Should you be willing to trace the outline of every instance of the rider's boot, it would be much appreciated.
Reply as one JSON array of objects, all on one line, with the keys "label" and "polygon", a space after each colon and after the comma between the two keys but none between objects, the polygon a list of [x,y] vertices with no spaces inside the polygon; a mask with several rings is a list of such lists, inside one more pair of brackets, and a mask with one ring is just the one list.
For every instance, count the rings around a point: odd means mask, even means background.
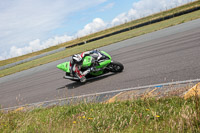
[{"label": "rider's boot", "polygon": [[91,68],[89,68],[85,71],[84,71],[80,77],[80,82],[83,82],[81,83],[86,82],[86,77],[85,76],[91,72],[92,70],[93,72],[93,67]]},{"label": "rider's boot", "polygon": [[84,76],[83,75],[80,79],[81,84],[82,83],[86,82],[86,77]]}]

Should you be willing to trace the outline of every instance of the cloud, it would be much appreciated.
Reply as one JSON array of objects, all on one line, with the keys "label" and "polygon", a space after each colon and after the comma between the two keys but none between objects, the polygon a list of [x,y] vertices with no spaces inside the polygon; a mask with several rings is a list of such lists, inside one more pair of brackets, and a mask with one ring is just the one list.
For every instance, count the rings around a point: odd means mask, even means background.
[{"label": "cloud", "polygon": [[30,42],[29,45],[21,48],[17,48],[16,46],[12,46],[10,50],[9,56],[12,57],[20,56],[25,54],[33,52],[47,48],[51,46],[54,46],[58,44],[63,43],[67,41],[69,41],[73,39],[73,38],[74,37],[65,35],[63,36],[57,36],[53,38],[48,39],[47,41],[41,42],[40,39],[37,39]]},{"label": "cloud", "polygon": [[[0,45],[7,44],[10,48],[9,52],[4,51],[6,50],[1,50],[0,59],[1,60],[22,55],[35,51],[50,47],[73,39],[77,37],[81,37],[104,29],[116,25],[121,24],[125,22],[143,17],[154,13],[187,3],[188,0],[141,0],[137,2],[134,2],[132,8],[127,12],[121,13],[110,22],[105,22],[100,18],[96,18],[91,22],[87,24],[80,30],[75,34],[71,36],[65,35],[50,37],[48,33],[61,26],[65,17],[69,14],[74,12],[91,6],[97,4],[102,3],[108,0],[96,0],[98,1],[86,0],[83,2],[79,0],[75,2],[71,0],[59,0],[55,2],[54,0],[46,0],[42,1],[38,0],[32,0],[28,1],[24,0],[13,0],[8,2],[2,1],[0,3]],[[104,7],[102,11],[113,7],[114,3],[110,3]],[[11,45],[15,44],[15,46]],[[196,0],[189,0],[192,1]]]},{"label": "cloud", "polygon": [[[19,0],[5,1],[1,0],[0,3],[0,45],[1,47],[0,52],[1,56],[9,58],[10,56],[2,52],[9,49],[9,47],[11,51],[16,50],[16,56],[26,52],[21,51],[16,47],[22,47],[26,48],[26,51],[30,51],[28,47],[30,47],[29,40],[34,40],[38,38],[43,41],[56,35],[53,31],[64,26],[62,25],[65,24],[71,14],[89,8],[107,1],[108,0],[83,0],[85,1],[79,0],[50,0]],[[38,46],[38,50],[42,46]]]},{"label": "cloud", "polygon": [[0,56],[0,60],[4,60],[5,58],[2,56]]},{"label": "cloud", "polygon": [[[141,0],[137,2],[135,2],[133,3],[133,7],[127,12],[126,13],[122,13],[113,19],[111,23],[112,26],[117,25],[124,23],[128,21],[134,20],[139,18],[147,16],[151,14],[155,13],[168,9],[173,8],[177,6],[188,3],[188,0]],[[194,0],[189,0],[192,1],[196,1]]]},{"label": "cloud", "polygon": [[29,53],[44,49],[49,47],[52,46],[58,45],[58,44],[69,41],[76,38],[76,37],[80,37],[99,31],[104,29],[108,26],[107,25],[103,20],[99,18],[95,18],[92,22],[86,25],[85,26],[82,30],[78,31],[74,36],[62,35],[64,36],[56,36],[45,41],[41,42],[41,40],[40,39],[36,39],[30,42],[29,42],[28,46],[22,47],[20,47],[12,46],[9,52],[10,53],[4,52],[2,55],[1,53],[0,60],[10,58],[23,55]]},{"label": "cloud", "polygon": [[92,33],[105,29],[107,26],[107,25],[103,20],[99,18],[95,18],[92,22],[86,25],[82,30],[78,31],[77,36],[80,37],[91,34]]},{"label": "cloud", "polygon": [[112,3],[108,3],[107,5],[100,9],[100,11],[104,12],[104,11],[112,8],[115,4],[114,2]]}]

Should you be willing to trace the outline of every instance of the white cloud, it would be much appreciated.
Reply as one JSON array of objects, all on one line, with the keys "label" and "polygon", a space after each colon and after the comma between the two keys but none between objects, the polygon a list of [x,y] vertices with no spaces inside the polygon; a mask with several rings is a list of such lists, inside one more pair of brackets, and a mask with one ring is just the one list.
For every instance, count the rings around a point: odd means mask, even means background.
[{"label": "white cloud", "polygon": [[[110,26],[117,25],[131,20],[140,18],[160,11],[184,4],[188,2],[188,0],[142,0],[133,3],[133,7],[127,12],[121,13],[116,17],[109,23],[105,22],[100,18],[95,18],[92,22],[85,25],[83,29],[78,31],[75,35],[71,36],[65,35],[61,36],[49,37],[44,35],[57,28],[61,25],[64,17],[73,12],[88,7],[92,5],[102,3],[108,0],[96,0],[98,1],[86,0],[83,2],[79,0],[75,2],[71,0],[60,0],[55,2],[54,0],[43,0],[45,1],[35,0],[30,1],[22,0],[14,0],[7,3],[8,2],[0,1],[0,45],[7,44],[10,48],[10,52],[2,51],[0,55],[0,60],[18,56],[53,46],[58,44],[64,42],[71,40],[77,37],[81,37],[104,29]],[[105,10],[111,8],[115,3],[111,3],[103,8]],[[20,44],[22,45],[9,46],[12,44]],[[29,45],[24,45],[27,43]],[[189,0],[194,1],[196,0]],[[47,41],[41,41],[46,40]]]},{"label": "white cloud", "polygon": [[107,25],[103,20],[99,18],[95,18],[92,22],[86,25],[82,30],[78,31],[77,36],[80,37],[93,33],[104,29],[108,26]]},{"label": "white cloud", "polygon": [[[0,51],[1,59],[4,57],[9,58],[10,56],[2,52],[5,50],[9,51],[6,49],[11,48],[10,50],[17,50],[16,56],[26,52],[21,51],[16,47],[22,47],[26,48],[26,51],[30,51],[30,46],[29,41],[38,38],[43,41],[57,35],[51,32],[58,28],[61,28],[66,21],[69,15],[78,11],[89,8],[107,1],[107,0],[78,0],[74,1],[74,0],[30,0],[17,0],[7,1],[1,0],[0,3],[0,47],[1,47]],[[40,45],[38,49],[42,48]],[[28,46],[25,45],[29,44]],[[35,49],[37,48],[32,48]]]},{"label": "white cloud", "polygon": [[4,60],[5,58],[6,57],[0,56],[0,60]]},{"label": "white cloud", "polygon": [[103,12],[104,11],[112,8],[115,4],[113,1],[113,3],[109,3],[99,10]]},{"label": "white cloud", "polygon": [[69,40],[75,39],[76,36],[80,37],[99,31],[104,29],[108,26],[107,25],[103,20],[99,18],[95,18],[92,22],[86,25],[82,30],[78,31],[78,33],[76,35],[72,36],[62,35],[64,36],[55,36],[54,38],[50,38],[47,40],[43,42],[40,41],[40,39],[32,40],[34,41],[29,42],[29,45],[24,47],[20,47],[12,46],[9,53],[5,52],[0,56],[0,60],[9,58],[23,55],[29,53],[33,52],[47,48],[51,46],[54,46],[64,42],[71,41]]},{"label": "white cloud", "polygon": [[44,49],[49,47],[52,46],[68,41],[72,40],[74,38],[71,36],[63,35],[65,36],[59,36],[59,37],[57,36],[53,38],[51,38],[46,41],[42,42],[38,39],[35,40],[30,42],[29,45],[21,48],[17,48],[16,46],[12,46],[11,48],[8,56],[11,57],[21,56],[22,55],[36,51]]},{"label": "white cloud", "polygon": [[[134,20],[142,17],[147,16],[151,14],[155,13],[168,9],[173,8],[177,6],[179,6],[183,4],[188,3],[188,0],[141,0],[137,2],[135,2],[133,3],[133,7],[128,12],[124,13],[121,14],[114,18],[111,23],[112,26],[117,25],[124,23],[128,21]],[[194,0],[189,0],[192,1],[196,1]]]}]

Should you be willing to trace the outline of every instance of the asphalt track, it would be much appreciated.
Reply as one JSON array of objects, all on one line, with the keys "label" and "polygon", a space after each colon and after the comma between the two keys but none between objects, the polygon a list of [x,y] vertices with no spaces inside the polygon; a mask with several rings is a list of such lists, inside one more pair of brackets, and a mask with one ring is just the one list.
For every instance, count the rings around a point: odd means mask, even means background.
[{"label": "asphalt track", "polygon": [[69,97],[87,94],[121,89],[146,85],[164,83],[174,81],[180,81],[200,78],[200,19],[193,21],[158,31],[138,37],[117,43],[101,48],[103,50],[107,51],[113,58],[115,60],[119,61],[124,64],[125,68],[124,72],[114,75],[110,75],[95,79],[96,80],[91,80],[84,84],[79,83],[64,79],[62,78],[65,73],[55,67],[56,65],[70,59],[68,58],[37,67],[1,78],[0,79],[0,104],[3,108],[43,101]]}]

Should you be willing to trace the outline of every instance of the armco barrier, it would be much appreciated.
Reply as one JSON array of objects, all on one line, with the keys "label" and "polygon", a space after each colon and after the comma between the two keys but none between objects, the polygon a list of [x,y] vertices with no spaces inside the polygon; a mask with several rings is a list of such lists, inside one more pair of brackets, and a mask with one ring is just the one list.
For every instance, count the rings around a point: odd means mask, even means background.
[{"label": "armco barrier", "polygon": [[165,16],[161,18],[159,18],[146,22],[130,27],[111,33],[98,37],[90,39],[91,40],[87,40],[84,42],[82,42],[68,46],[64,48],[62,48],[55,50],[39,55],[23,60],[13,63],[3,66],[0,67],[0,70],[6,69],[14,66],[17,65],[30,61],[46,56],[51,54],[65,50],[67,48],[69,48],[77,46],[83,45],[87,43],[95,41],[108,37],[121,33],[131,30],[145,26],[159,22],[175,17],[180,16],[185,14],[190,13],[194,11],[200,10],[200,6],[196,6],[198,7],[195,7],[191,9],[185,10],[171,15]]},{"label": "armco barrier", "polygon": [[44,53],[40,55],[35,56],[30,58],[25,59],[14,63],[8,64],[4,66],[1,66],[0,69],[1,70],[9,68],[23,63],[37,59],[45,56],[59,52],[64,50],[67,48],[60,48],[58,49]]},{"label": "armco barrier", "polygon": [[190,13],[194,11],[200,10],[200,6],[196,7],[194,7],[194,8],[179,12],[171,15],[165,16],[161,18],[159,18],[146,22],[130,27],[117,31],[116,31],[112,33],[107,34],[99,37],[93,38],[89,40],[87,40],[84,42],[83,42],[76,44],[66,47],[66,48],[73,47],[79,45],[84,45],[86,41],[86,43],[87,43],[99,40],[104,38],[109,37],[113,35],[114,35],[125,32],[131,30],[145,26],[155,23],[160,22],[165,20],[170,19],[174,17],[180,16],[185,14]]}]

